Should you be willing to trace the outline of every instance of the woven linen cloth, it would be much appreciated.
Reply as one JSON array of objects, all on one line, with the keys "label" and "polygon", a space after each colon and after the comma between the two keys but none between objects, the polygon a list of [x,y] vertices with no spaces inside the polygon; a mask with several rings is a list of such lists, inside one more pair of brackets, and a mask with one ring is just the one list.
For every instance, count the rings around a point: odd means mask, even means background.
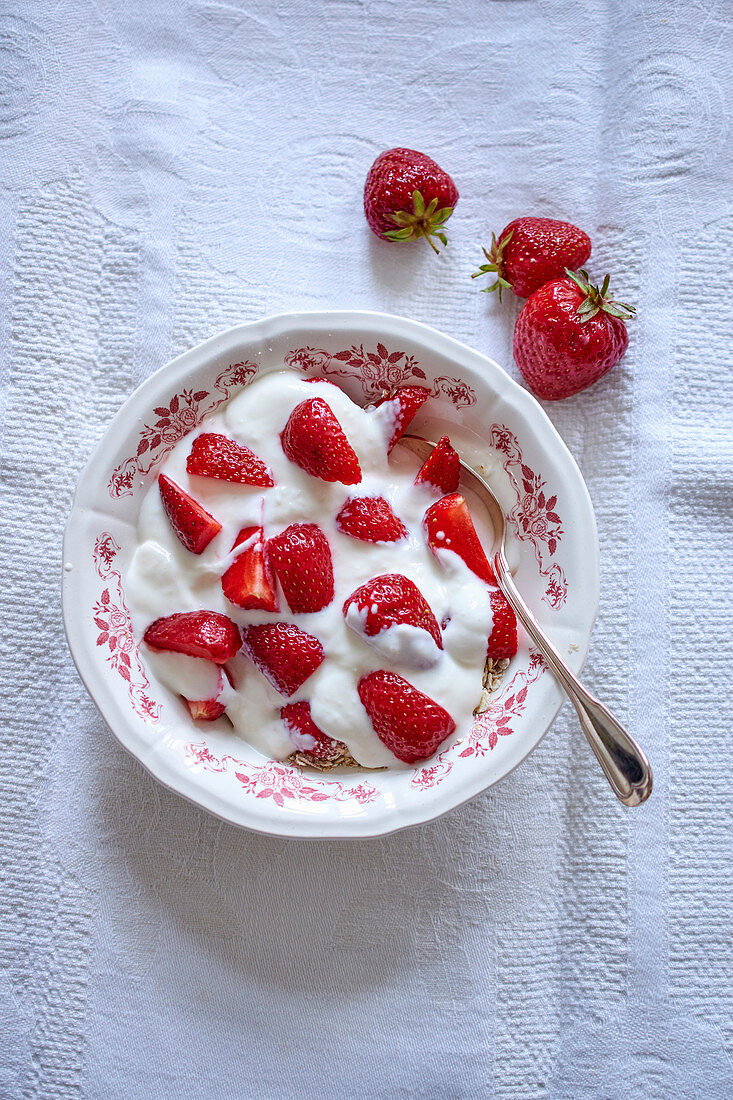
[{"label": "woven linen cloth", "polygon": [[[733,825],[730,605],[733,468],[731,124],[733,9],[722,0],[671,3],[451,0],[153,0],[141,4],[102,0],[10,1],[0,10],[0,346],[2,686],[0,693],[0,1097],[111,1100],[346,1097],[720,1100],[733,1096]],[[649,749],[656,789],[644,808],[628,812],[613,799],[567,705],[531,759],[493,790],[433,823],[370,842],[285,842],[229,827],[159,786],[115,741],[79,682],[65,643],[60,613],[61,534],[79,472],[119,405],[150,372],[184,349],[234,323],[294,308],[371,308],[424,320],[497,359],[515,378],[510,335],[520,303],[509,293],[502,307],[469,280],[491,233],[522,213],[569,217],[592,234],[594,275],[611,271],[618,296],[638,306],[627,357],[606,379],[575,398],[545,407],[584,471],[597,514],[601,551],[601,606],[585,677]],[[362,181],[377,152],[400,143],[429,152],[454,176],[461,194],[444,254],[376,241],[362,217]]]}]

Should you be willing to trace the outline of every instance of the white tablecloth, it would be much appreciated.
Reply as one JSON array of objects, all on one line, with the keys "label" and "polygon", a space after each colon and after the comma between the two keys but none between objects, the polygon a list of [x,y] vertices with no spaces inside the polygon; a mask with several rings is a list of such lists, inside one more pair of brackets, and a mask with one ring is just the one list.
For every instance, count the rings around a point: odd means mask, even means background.
[{"label": "white tablecloth", "polygon": [[[348,1097],[725,1099],[733,1095],[730,636],[732,436],[731,366],[731,6],[717,0],[697,4],[371,0],[20,1],[0,14],[0,236],[1,458],[3,538],[0,542],[1,655],[0,1096],[113,1100]],[[512,367],[511,334],[517,301],[492,302],[468,279],[491,232],[523,212],[570,217],[592,233],[594,273],[613,271],[618,294],[639,306],[627,358],[604,382],[548,411],[582,467],[597,510],[602,556],[602,602],[586,676],[647,746],[657,777],[652,801],[633,813],[614,803],[567,707],[531,760],[497,788],[434,824],[374,842],[302,843],[257,837],[218,822],[157,785],[114,741],[77,678],[65,644],[59,611],[60,537],[78,472],[115,411],[142,378],[175,354],[232,323],[291,308],[366,307],[424,319]],[[462,194],[440,261],[425,247],[386,246],[370,235],[360,209],[363,178],[376,152],[399,143],[426,150],[452,173]]]}]

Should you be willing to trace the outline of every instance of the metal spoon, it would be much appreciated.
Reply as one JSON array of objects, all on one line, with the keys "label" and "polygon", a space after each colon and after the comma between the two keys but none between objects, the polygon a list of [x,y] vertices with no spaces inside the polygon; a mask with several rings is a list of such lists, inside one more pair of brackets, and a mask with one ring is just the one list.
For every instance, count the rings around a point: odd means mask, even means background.
[{"label": "metal spoon", "polygon": [[[543,631],[518,592],[508,566],[505,554],[506,523],[504,513],[490,486],[469,466],[461,460],[461,479],[480,499],[488,511],[494,532],[495,544],[490,560],[500,588],[553,673],[574,705],[582,729],[614,792],[620,801],[628,806],[639,806],[650,796],[653,782],[652,771],[645,753],[630,735],[613,716],[577,679]],[[424,461],[437,444],[418,436],[402,435],[400,442]]]}]

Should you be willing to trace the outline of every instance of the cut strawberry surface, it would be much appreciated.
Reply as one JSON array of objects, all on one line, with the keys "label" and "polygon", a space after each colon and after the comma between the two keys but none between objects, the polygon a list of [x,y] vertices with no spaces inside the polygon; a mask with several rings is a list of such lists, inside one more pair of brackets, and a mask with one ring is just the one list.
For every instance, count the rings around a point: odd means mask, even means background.
[{"label": "cut strawberry surface", "polygon": [[177,536],[186,549],[195,554],[201,554],[213,539],[221,530],[221,524],[194,499],[164,474],[160,474],[158,478],[161,499],[170,523]]},{"label": "cut strawberry surface", "polygon": [[360,586],[348,597],[343,606],[344,617],[353,604],[364,617],[363,633],[372,637],[397,624],[404,624],[425,630],[431,635],[439,649],[444,649],[439,625],[427,601],[415,583],[405,576],[396,573],[380,575]]},{"label": "cut strawberry surface", "polygon": [[311,523],[294,523],[268,541],[267,549],[290,610],[295,613],[319,611],[330,603],[334,595],[334,578],[330,547],[325,535],[318,525]]},{"label": "cut strawberry surface", "polygon": [[378,737],[397,758],[410,764],[431,756],[439,746],[456,728],[452,716],[435,702],[397,674],[382,669],[368,674],[359,681],[358,693]]},{"label": "cut strawberry surface", "polygon": [[261,610],[277,612],[279,607],[275,586],[275,580],[262,527],[248,527],[240,530],[232,549],[251,539],[251,544],[243,550],[222,577],[222,587],[224,594],[229,601],[239,607],[250,610]]},{"label": "cut strawberry surface", "polygon": [[441,549],[454,551],[463,560],[470,570],[488,585],[496,586],[496,579],[474,527],[466,501],[460,494],[454,493],[437,500],[425,513],[424,522],[428,543],[434,554]]},{"label": "cut strawberry surface", "polygon": [[[288,732],[294,742],[296,750],[307,753],[318,760],[324,761],[335,760],[341,757],[347,748],[343,742],[335,740],[322,731],[312,719],[310,703],[306,701],[294,702],[281,707],[280,714]],[[313,745],[298,741],[304,737],[312,738]]]},{"label": "cut strawberry surface", "polygon": [[271,471],[255,454],[249,447],[237,443],[225,436],[217,433],[203,433],[194,440],[191,452],[187,459],[186,470],[190,474],[238,483],[269,487],[275,484]]},{"label": "cut strawberry surface", "polygon": [[293,694],[315,671],[324,659],[323,647],[316,637],[287,622],[270,623],[244,627],[243,649],[263,674],[278,691],[287,696]]},{"label": "cut strawberry surface", "polygon": [[184,698],[192,718],[201,721],[213,721],[224,715],[226,708],[222,703],[215,699],[195,701],[189,700]]},{"label": "cut strawberry surface", "polygon": [[442,436],[416,476],[414,484],[427,484],[441,494],[450,494],[458,491],[460,476],[460,459],[458,454],[452,446],[448,436]]},{"label": "cut strawberry surface", "polygon": [[144,642],[153,649],[177,652],[223,664],[237,653],[241,646],[242,640],[238,626],[227,616],[210,610],[201,610],[192,612],[181,612],[157,619],[145,630]]},{"label": "cut strawberry surface", "polygon": [[376,402],[375,406],[380,410],[380,416],[388,419],[391,434],[388,445],[388,453],[390,453],[417,413],[430,395],[430,391],[426,387],[414,386],[404,386],[393,394]]},{"label": "cut strawberry surface", "polygon": [[407,537],[407,529],[400,519],[396,516],[387,500],[382,497],[356,497],[347,500],[336,517],[336,525],[339,531],[356,539],[368,542],[394,542]]},{"label": "cut strawberry surface", "polygon": [[220,717],[225,712],[226,706],[219,700],[224,684],[224,675],[230,676],[226,669],[221,667],[216,668],[217,676],[217,686],[213,694],[209,698],[194,700],[190,699],[185,696],[181,696],[186,704],[193,719],[201,721],[213,721]]},{"label": "cut strawberry surface", "polygon": [[328,482],[340,482],[347,485],[356,484],[361,481],[361,470],[359,461],[338,420],[326,402],[320,398],[311,398],[300,403],[292,412],[280,437],[284,453],[294,463],[309,474]]},{"label": "cut strawberry surface", "polygon": [[495,661],[515,656],[518,648],[517,621],[515,614],[502,592],[498,589],[492,589],[490,594],[493,622],[493,628],[488,640],[487,656]]}]

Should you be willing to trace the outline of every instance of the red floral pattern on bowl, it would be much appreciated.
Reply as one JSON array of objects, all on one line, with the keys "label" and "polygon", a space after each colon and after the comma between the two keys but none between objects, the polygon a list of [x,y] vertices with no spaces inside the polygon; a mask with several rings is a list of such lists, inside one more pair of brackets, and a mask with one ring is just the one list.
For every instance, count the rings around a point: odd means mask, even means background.
[{"label": "red floral pattern on bowl", "polygon": [[[539,703],[538,684],[550,680],[539,657],[525,648],[511,666],[489,709],[474,721],[471,731],[420,766],[378,772],[306,773],[285,763],[264,760],[231,733],[209,727],[203,740],[179,701],[151,679],[135,640],[124,594],[123,573],[133,547],[137,503],[172,447],[240,388],[249,384],[263,368],[247,332],[257,324],[226,334],[241,353],[211,369],[207,344],[182,357],[145,384],[153,390],[147,410],[137,400],[135,433],[128,417],[126,436],[133,446],[114,458],[105,482],[110,522],[86,526],[92,537],[89,552],[96,582],[87,607],[94,641],[64,592],[67,633],[82,676],[117,734],[160,779],[232,821],[284,835],[370,835],[433,816],[475,792],[477,775],[485,787],[517,764],[540,737],[528,733],[533,699]],[[326,351],[327,324],[321,325],[320,339],[281,345],[266,369],[277,369],[278,360],[310,377],[338,378],[347,390],[368,400],[406,383],[427,385],[433,397],[453,409],[452,419],[466,417],[498,457],[516,498],[508,516],[511,531],[532,556],[521,558],[524,577],[551,615],[568,615],[569,596],[567,531],[585,528],[574,537],[574,557],[581,556],[578,536],[594,545],[595,529],[580,475],[568,454],[561,454],[567,477],[548,476],[524,450],[522,417],[507,403],[515,419],[481,428],[481,399],[476,386],[488,386],[475,364],[460,359],[476,355],[425,327],[398,319],[382,318],[405,330],[404,340],[369,339],[375,315],[354,313],[359,340]],[[508,392],[518,407],[527,402],[552,444],[553,432],[538,405],[487,360],[480,360],[492,368],[494,388]],[[482,760],[491,758],[520,728],[527,744],[503,756],[498,768],[487,772]],[[115,705],[103,695],[92,650],[104,661],[107,688],[110,674],[119,681],[124,694],[112,690]],[[542,690],[546,714],[556,711],[560,691],[550,683]],[[579,646],[586,644],[594,609],[593,591],[579,632]],[[100,463],[91,480],[89,467],[79,487],[89,484],[98,500]],[[431,355],[432,343],[450,345],[450,355]],[[168,370],[173,384],[167,395],[159,381]],[[132,718],[139,720],[150,734],[127,728]],[[535,433],[523,432],[537,451]],[[581,612],[576,599],[571,613],[578,619]],[[69,525],[66,543],[77,543]],[[564,510],[573,506],[574,516],[564,520]],[[131,717],[124,719],[123,697]],[[256,807],[270,805],[266,815]]]}]

